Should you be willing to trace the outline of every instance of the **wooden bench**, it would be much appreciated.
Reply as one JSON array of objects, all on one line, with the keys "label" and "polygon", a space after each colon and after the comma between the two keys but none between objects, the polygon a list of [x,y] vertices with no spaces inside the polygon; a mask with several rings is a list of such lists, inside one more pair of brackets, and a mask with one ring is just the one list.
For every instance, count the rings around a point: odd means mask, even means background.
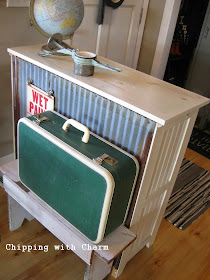
[{"label": "wooden bench", "polygon": [[[30,221],[35,218],[54,235],[66,246],[74,245],[74,249],[73,252],[79,256],[87,265],[86,272],[84,278],[86,280],[103,280],[111,271],[114,259],[120,254],[136,239],[136,235],[122,225],[118,228],[97,245],[92,243],[75,229],[67,221],[36,195],[22,184],[19,180],[18,173],[18,161],[16,160],[8,164],[1,166],[0,169],[3,179],[3,186],[8,195],[9,221],[9,226],[11,231],[18,229],[22,224],[25,218]],[[88,246],[89,250],[84,250],[84,246]],[[108,250],[103,250],[103,248],[108,248]]]}]

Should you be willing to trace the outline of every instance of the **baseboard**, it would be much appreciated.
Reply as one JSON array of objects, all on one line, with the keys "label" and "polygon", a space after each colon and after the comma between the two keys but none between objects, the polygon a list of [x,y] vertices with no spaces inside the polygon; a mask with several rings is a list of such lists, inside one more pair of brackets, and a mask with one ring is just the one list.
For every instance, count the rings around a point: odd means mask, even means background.
[{"label": "baseboard", "polygon": [[12,154],[10,154],[6,156],[0,158],[0,166],[10,162],[14,160],[15,158],[15,156],[13,152]]}]

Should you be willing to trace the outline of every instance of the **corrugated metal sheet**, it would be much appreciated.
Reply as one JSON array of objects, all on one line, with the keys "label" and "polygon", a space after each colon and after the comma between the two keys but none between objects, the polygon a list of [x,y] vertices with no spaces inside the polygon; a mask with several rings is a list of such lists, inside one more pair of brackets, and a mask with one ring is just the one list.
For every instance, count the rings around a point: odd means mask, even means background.
[{"label": "corrugated metal sheet", "polygon": [[120,105],[98,95],[80,86],[27,62],[20,59],[19,67],[20,67],[19,71],[20,83],[19,82],[21,100],[20,101],[21,107],[20,113],[21,117],[26,116],[26,82],[30,79],[32,79],[34,85],[48,93],[50,89],[54,91],[55,101],[55,110],[69,118],[73,118],[87,126],[90,130],[129,152],[134,155],[139,159],[144,148],[148,134],[154,133],[155,122],[148,119]]}]

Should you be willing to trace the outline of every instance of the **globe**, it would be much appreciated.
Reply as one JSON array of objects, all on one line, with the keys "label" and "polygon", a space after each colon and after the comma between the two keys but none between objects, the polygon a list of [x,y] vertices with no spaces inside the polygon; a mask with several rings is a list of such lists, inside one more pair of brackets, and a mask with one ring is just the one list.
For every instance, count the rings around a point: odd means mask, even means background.
[{"label": "globe", "polygon": [[31,0],[30,5],[30,16],[33,23],[40,32],[46,36],[49,37],[56,33],[61,33],[64,39],[67,38],[77,30],[81,23],[83,19],[84,15],[84,5],[82,0]]}]

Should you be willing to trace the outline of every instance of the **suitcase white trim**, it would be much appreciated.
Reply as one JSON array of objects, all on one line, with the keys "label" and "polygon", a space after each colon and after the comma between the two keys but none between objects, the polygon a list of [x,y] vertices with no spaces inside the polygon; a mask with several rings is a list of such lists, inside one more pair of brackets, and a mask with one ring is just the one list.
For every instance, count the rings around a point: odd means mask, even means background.
[{"label": "suitcase white trim", "polygon": [[[76,150],[41,127],[25,117],[19,120],[18,125],[18,129],[20,123],[24,123],[33,130],[60,148],[67,153],[71,155],[96,172],[103,176],[107,183],[107,188],[104,201],[98,232],[97,239],[95,240],[90,240],[94,243],[99,243],[103,239],[110,208],[113,195],[115,184],[112,174],[108,170],[103,167]],[[139,171],[139,164],[136,158],[125,151],[116,146],[90,131],[90,134],[94,136],[125,154],[133,159],[136,165],[136,171],[137,169],[136,175],[133,186],[124,221],[125,220],[128,212],[134,189]],[[68,120],[69,119],[54,111],[52,112],[60,116],[64,119]],[[19,142],[19,128],[17,138]],[[18,146],[18,159],[19,157],[19,144]],[[18,164],[18,177],[19,175],[19,162]],[[85,236],[81,231],[80,233]]]}]

